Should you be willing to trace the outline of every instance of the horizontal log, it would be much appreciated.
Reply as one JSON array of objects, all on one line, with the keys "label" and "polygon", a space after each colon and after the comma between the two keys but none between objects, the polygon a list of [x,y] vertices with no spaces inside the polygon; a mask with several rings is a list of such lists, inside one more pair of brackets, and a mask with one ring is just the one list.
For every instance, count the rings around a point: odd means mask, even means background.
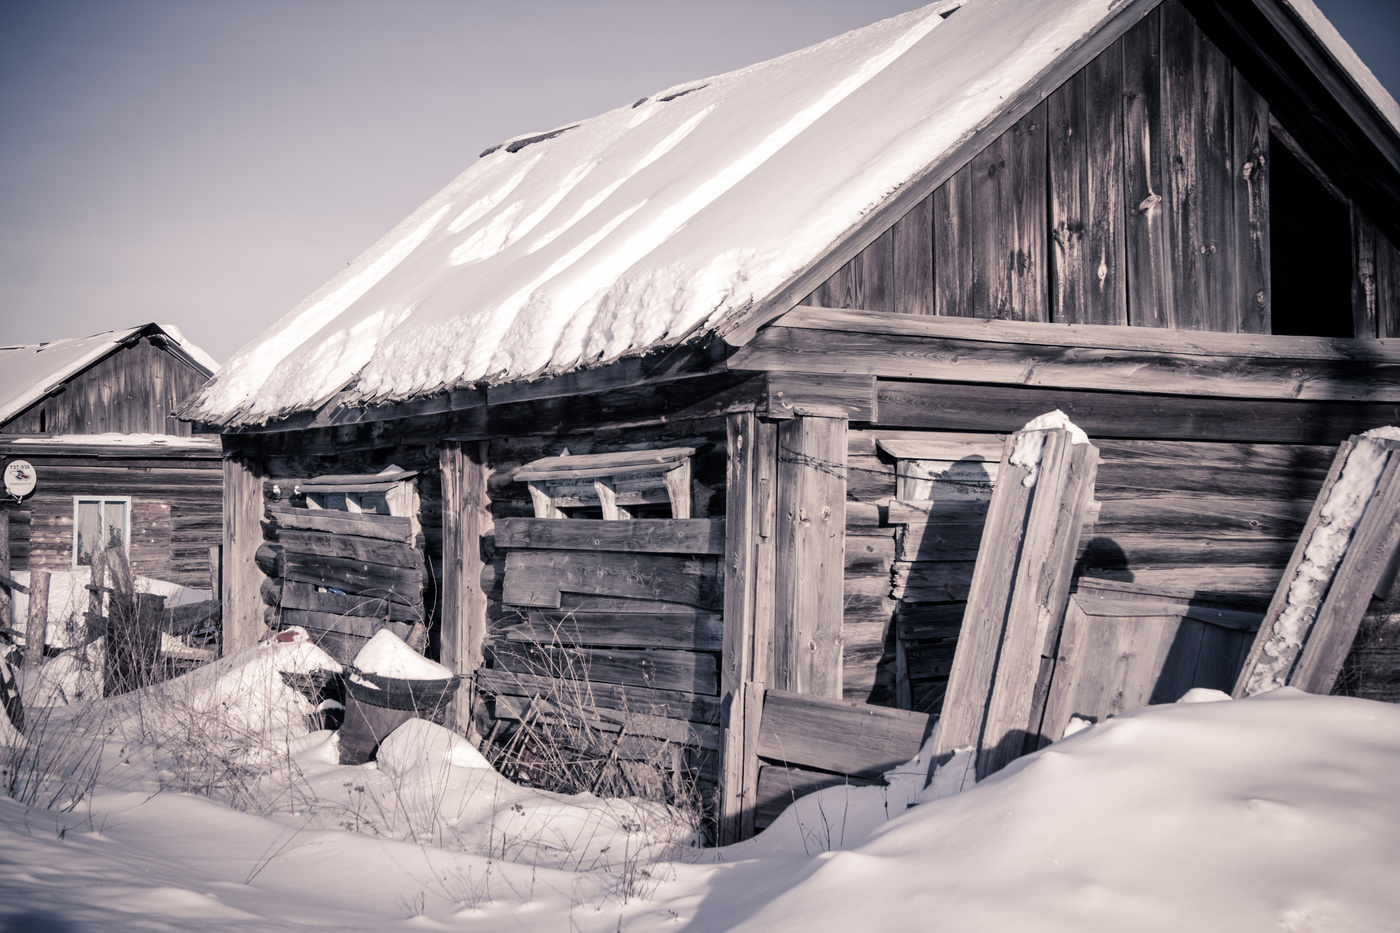
[{"label": "horizontal log", "polygon": [[670,743],[717,750],[720,746],[720,731],[718,727],[626,710],[617,710],[557,701],[536,697],[520,697],[504,694],[496,694],[495,713],[500,719],[521,720],[527,711],[544,722],[563,722],[575,728],[580,726],[607,732],[660,739]]},{"label": "horizontal log", "polygon": [[714,725],[720,722],[720,701],[718,696],[697,694],[690,692],[549,677],[500,669],[480,669],[475,676],[480,689],[491,695],[538,696],[561,701],[565,699],[571,704],[618,710],[633,710],[648,715]]},{"label": "horizontal log", "polygon": [[767,416],[776,419],[785,419],[800,415],[843,417],[851,421],[868,422],[875,420],[876,401],[874,387],[874,379],[867,375],[851,375],[835,369],[824,372],[771,372],[767,374],[768,394]]},{"label": "horizontal log", "polygon": [[279,607],[282,597],[283,583],[282,579],[273,579],[264,577],[259,586],[259,594],[263,603],[270,607]]},{"label": "horizontal log", "polygon": [[523,623],[502,629],[502,635],[509,640],[546,644],[557,643],[569,645],[657,647],[716,652],[722,649],[723,621],[721,614],[694,610],[689,613],[629,613],[531,610]]},{"label": "horizontal log", "polygon": [[327,532],[335,534],[347,534],[393,541],[412,542],[413,537],[411,518],[399,516],[384,516],[365,513],[331,512],[327,510],[316,510],[274,506],[267,509],[268,514],[276,525],[281,528]]},{"label": "horizontal log", "polygon": [[525,643],[496,640],[489,645],[494,667],[542,676],[567,678],[595,683],[608,683],[716,695],[718,691],[718,662],[715,655],[708,653],[659,649],[595,649],[548,647]]},{"label": "horizontal log", "polygon": [[1190,598],[1251,598],[1267,600],[1274,592],[1283,573],[1283,567],[1260,567],[1213,564],[1209,565],[1162,568],[1134,568],[1130,570],[1113,572],[1105,570],[1086,575],[1135,584],[1168,594]]},{"label": "horizontal log", "polygon": [[1140,461],[1195,466],[1202,465],[1231,466],[1246,469],[1266,468],[1326,475],[1335,455],[1335,445],[1222,442],[1209,442],[1182,440],[1129,439],[1105,439],[1101,441],[1096,438],[1094,443],[1100,450],[1101,460],[1114,464]]},{"label": "horizontal log", "polygon": [[892,576],[893,581],[892,592],[895,598],[911,602],[947,602],[967,599],[975,561],[947,561],[943,562],[922,562],[916,563],[898,562],[894,564]]},{"label": "horizontal log", "polygon": [[285,564],[282,546],[265,542],[258,547],[255,553],[255,563],[266,577],[277,578],[284,575]]},{"label": "horizontal log", "polygon": [[[891,377],[1096,389],[1226,397],[1358,401],[1400,401],[1400,354],[1394,341],[1212,334],[1204,340],[1181,341],[1176,332],[1141,335],[1141,327],[1118,327],[1112,334],[1066,333],[1067,325],[1042,325],[900,314],[901,321],[887,322],[888,315],[846,312],[838,328],[828,309],[798,309],[760,334],[729,360],[732,368],[854,373]],[[786,325],[803,321],[826,318],[821,327]]]},{"label": "horizontal log", "polygon": [[319,586],[340,589],[351,595],[363,594],[380,597],[408,605],[422,603],[423,571],[347,559],[286,554],[286,579]]},{"label": "horizontal log", "polygon": [[401,638],[406,640],[412,628],[406,623],[367,618],[356,616],[346,616],[308,610],[282,608],[281,615],[282,626],[298,625],[311,630],[357,636],[367,639],[383,629],[388,629]]},{"label": "horizontal log", "polygon": [[1097,441],[1102,438],[1145,438],[1293,444],[1338,444],[1351,435],[1384,425],[1400,423],[1400,405],[1393,403],[1360,403],[1321,401],[1256,400],[1245,402],[1231,399],[1032,388],[986,385],[881,380],[877,384],[881,425],[959,430],[1012,432],[1043,412],[1059,409]]},{"label": "horizontal log", "polygon": [[306,557],[336,557],[414,569],[422,569],[423,553],[407,542],[315,531],[281,529],[277,539],[285,551]]},{"label": "horizontal log", "polygon": [[985,520],[989,506],[989,499],[965,497],[930,500],[893,500],[888,507],[888,520],[891,525],[943,522],[962,523],[981,522]]},{"label": "horizontal log", "polygon": [[221,603],[217,600],[209,600],[170,607],[163,611],[162,630],[174,635],[183,635],[204,627],[221,624]]},{"label": "horizontal log", "polygon": [[1283,499],[1312,500],[1320,488],[1325,474],[1255,465],[1248,467],[1141,462],[1106,462],[1101,463],[1095,489],[1097,497],[1102,501],[1114,498],[1138,498],[1159,494],[1173,496],[1185,493],[1200,493],[1215,497],[1254,498],[1267,491]]},{"label": "horizontal log", "polygon": [[887,533],[891,531],[884,519],[887,508],[886,504],[875,502],[865,502],[847,501],[846,506],[846,529],[848,534],[872,534],[882,532]]},{"label": "horizontal log", "polygon": [[1212,496],[1164,497],[1149,498],[1113,498],[1104,500],[1094,532],[1109,535],[1170,531],[1178,533],[1211,534],[1238,536],[1258,535],[1295,538],[1301,532],[1311,507],[1310,501],[1298,499],[1287,500]]},{"label": "horizontal log", "polygon": [[874,777],[915,757],[933,726],[934,719],[928,715],[852,702],[773,690],[765,693],[757,755],[769,760],[851,775]]},{"label": "horizontal log", "polygon": [[903,641],[916,641],[934,639],[955,639],[959,636],[966,604],[962,602],[921,606],[913,605],[900,607],[896,614],[896,624],[897,636]]},{"label": "horizontal log", "polygon": [[423,621],[423,608],[421,604],[413,606],[371,596],[317,592],[311,584],[296,582],[288,582],[283,586],[282,605],[285,609],[300,609],[335,615],[346,615],[372,619],[387,619],[406,622]]},{"label": "horizontal log", "polygon": [[717,559],[712,558],[606,552],[515,550],[507,555],[504,599],[508,604],[544,608],[560,608],[561,592],[679,602],[709,610],[718,610],[722,602],[722,580]]},{"label": "horizontal log", "polygon": [[1281,569],[1288,561],[1296,544],[1295,538],[1242,537],[1212,538],[1196,534],[1176,535],[1154,534],[1097,534],[1080,545],[1081,560],[1086,568],[1133,569],[1177,565],[1199,565],[1206,564],[1276,566]]},{"label": "horizontal log", "polygon": [[634,519],[621,521],[568,520],[529,518],[503,518],[495,522],[495,545],[504,548],[548,549],[720,555],[724,553],[724,519]]},{"label": "horizontal log", "polygon": [[893,535],[887,533],[882,535],[847,535],[845,541],[845,573],[850,574],[872,573],[878,574],[887,572],[895,555],[895,540]]},{"label": "horizontal log", "polygon": [[[754,821],[755,829],[762,830],[772,824],[782,812],[799,799],[823,789],[844,785],[853,787],[868,786],[880,783],[879,781],[769,764],[761,764],[759,772],[756,795]],[[800,816],[809,823],[817,818],[818,814],[800,811]]]},{"label": "horizontal log", "polygon": [[981,543],[984,521],[967,522],[943,522],[913,523],[903,526],[898,538],[896,558],[901,561],[958,560],[976,560]]}]

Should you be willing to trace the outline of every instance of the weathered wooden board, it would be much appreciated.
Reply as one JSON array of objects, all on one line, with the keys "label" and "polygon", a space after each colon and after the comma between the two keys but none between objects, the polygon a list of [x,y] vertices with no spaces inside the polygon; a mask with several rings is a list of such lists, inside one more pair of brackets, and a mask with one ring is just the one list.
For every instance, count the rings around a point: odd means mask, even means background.
[{"label": "weathered wooden board", "polygon": [[524,518],[502,518],[495,522],[496,547],[506,548],[638,552],[658,554],[695,554],[718,555],[724,552],[725,519],[637,519],[613,522]]},{"label": "weathered wooden board", "polygon": [[407,638],[410,632],[411,626],[403,622],[395,622],[349,615],[343,615],[299,609],[289,609],[284,606],[281,611],[281,624],[285,627],[294,625],[317,631],[359,636],[367,639],[382,629],[389,629],[401,638]]},{"label": "weathered wooden board", "polygon": [[486,693],[527,698],[537,696],[556,700],[566,697],[576,697],[597,708],[635,711],[644,715],[665,717],[712,725],[720,723],[720,702],[718,697],[690,692],[569,679],[555,678],[501,669],[482,669],[477,676],[481,687]]},{"label": "weathered wooden board", "polygon": [[359,561],[354,559],[286,554],[285,579],[345,590],[352,594],[368,594],[411,605],[422,601],[423,570]]},{"label": "weathered wooden board", "polygon": [[874,380],[870,375],[829,372],[772,372],[767,374],[768,398],[765,414],[774,419],[785,419],[800,415],[813,415],[846,418],[853,421],[869,422],[877,420]]},{"label": "weathered wooden board", "polygon": [[893,226],[893,289],[891,310],[897,313],[922,314],[929,315],[935,313],[933,261],[933,204],[931,195],[921,201]]},{"label": "weathered wooden board", "polygon": [[1328,359],[1249,358],[1065,345],[992,341],[944,334],[942,319],[891,315],[894,319],[927,326],[924,334],[878,333],[866,322],[860,329],[834,330],[787,326],[788,316],[766,329],[734,357],[735,365],[751,368],[796,369],[819,372],[854,372],[889,378],[974,382],[1067,389],[1093,389],[1123,393],[1289,400],[1394,402],[1400,400],[1400,358],[1370,360]]},{"label": "weathered wooden board", "polygon": [[926,714],[869,705],[862,702],[818,697],[770,689],[765,696],[758,750],[758,755],[768,760],[856,776],[877,777],[884,772],[913,758],[932,729],[934,721]]},{"label": "weathered wooden board", "polygon": [[409,568],[421,568],[423,564],[423,553],[408,543],[361,536],[298,530],[287,528],[278,530],[277,542],[286,552],[298,554],[307,558],[320,557],[334,557]]},{"label": "weathered wooden board", "polygon": [[356,616],[371,619],[388,619],[407,622],[424,621],[422,604],[411,606],[395,601],[369,596],[317,592],[312,584],[290,581],[283,586],[281,604],[284,609],[308,610],[320,613],[335,615]]},{"label": "weathered wooden board", "polygon": [[[1206,496],[1187,497],[1176,495],[1147,498],[1104,498],[1094,533],[1112,536],[1123,534],[1154,534],[1169,528],[1175,533],[1208,536],[1296,538],[1307,519],[1307,502],[1293,499],[1267,499]],[[1108,464],[1103,464],[1100,473],[1107,471]]]},{"label": "weathered wooden board", "polygon": [[545,608],[560,608],[560,592],[670,601],[712,610],[721,609],[723,588],[717,559],[707,557],[574,551],[514,550],[507,555],[504,598],[508,604]]},{"label": "weathered wooden board", "polygon": [[549,644],[604,646],[662,647],[717,652],[722,648],[723,618],[721,614],[696,610],[686,613],[599,613],[531,610],[523,623],[506,628],[501,632],[507,640]]},{"label": "weathered wooden board", "polygon": [[651,473],[670,469],[693,456],[697,450],[689,447],[674,447],[663,449],[622,451],[554,457],[537,460],[513,474],[516,481],[536,481],[577,479],[638,473]]},{"label": "weathered wooden board", "polygon": [[896,500],[889,503],[887,515],[889,525],[910,525],[948,523],[979,523],[985,520],[990,501],[989,497],[985,498],[966,495],[954,499],[920,500]]},{"label": "weathered wooden board", "polygon": [[526,643],[493,641],[489,649],[496,667],[526,673],[602,683],[609,683],[715,695],[718,691],[718,664],[715,654],[661,649],[583,649],[548,647]]},{"label": "weathered wooden board", "polygon": [[841,695],[842,568],[844,564],[847,434],[845,418],[801,417],[779,425],[776,494],[776,609],[774,633],[774,685],[819,696]]},{"label": "weathered wooden board", "polygon": [[1245,406],[1229,399],[987,385],[931,384],[879,380],[880,422],[890,425],[958,430],[1012,431],[1042,412],[1058,408],[1093,437],[1210,440],[1310,445],[1339,442],[1349,435],[1400,421],[1400,404],[1258,399]]},{"label": "weathered wooden board", "polygon": [[[756,788],[757,799],[754,816],[754,827],[760,830],[766,828],[789,806],[801,798],[826,788],[845,785],[853,787],[868,786],[879,782],[873,780],[809,770],[766,764],[760,766]],[[833,838],[829,841],[834,845],[840,845],[841,829],[833,825]],[[803,820],[819,820],[819,814],[802,812]]]},{"label": "weathered wooden board", "polygon": [[281,528],[326,532],[334,534],[356,535],[390,541],[413,542],[412,520],[407,517],[377,515],[366,513],[347,513],[273,506],[266,510],[271,519]]},{"label": "weathered wooden board", "polygon": [[720,729],[715,726],[648,714],[628,709],[616,709],[570,702],[560,702],[544,697],[519,697],[506,694],[496,694],[495,714],[500,719],[520,720],[529,712],[531,718],[546,722],[555,721],[587,726],[601,731],[619,733],[625,729],[627,735],[661,739],[673,743],[708,749],[718,749],[720,745]]}]

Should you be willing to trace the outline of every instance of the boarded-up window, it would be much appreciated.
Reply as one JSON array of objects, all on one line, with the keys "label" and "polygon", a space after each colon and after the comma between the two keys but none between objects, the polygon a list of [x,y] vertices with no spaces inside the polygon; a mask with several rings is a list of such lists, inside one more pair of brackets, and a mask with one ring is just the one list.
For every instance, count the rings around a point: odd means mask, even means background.
[{"label": "boarded-up window", "polygon": [[130,539],[130,519],[131,501],[129,497],[74,497],[73,566],[90,566],[93,552],[102,549],[115,547],[128,548]]}]

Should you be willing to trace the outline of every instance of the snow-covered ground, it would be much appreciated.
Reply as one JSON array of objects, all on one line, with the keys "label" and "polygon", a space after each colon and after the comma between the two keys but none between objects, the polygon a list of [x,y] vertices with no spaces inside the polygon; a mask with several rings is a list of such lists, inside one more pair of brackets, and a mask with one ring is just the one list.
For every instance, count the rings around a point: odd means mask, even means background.
[{"label": "snow-covered ground", "polygon": [[[33,746],[10,736],[0,749],[5,785],[28,802],[0,797],[0,930],[486,930],[519,931],[775,930],[1372,931],[1400,929],[1400,707],[1282,689],[1238,702],[1198,690],[1179,704],[1141,710],[1086,728],[970,789],[943,798],[920,788],[918,764],[886,788],[833,789],[802,800],[759,838],[720,851],[689,848],[685,822],[658,804],[549,794],[512,784],[492,770],[470,744],[431,724],[415,721],[389,738],[376,765],[340,766],[333,733],[307,731],[308,704],[278,674],[335,666],[309,643],[260,645],[135,697],[31,712],[30,732],[71,766],[40,787]],[[96,758],[80,754],[94,740],[103,765],[88,789]]]}]

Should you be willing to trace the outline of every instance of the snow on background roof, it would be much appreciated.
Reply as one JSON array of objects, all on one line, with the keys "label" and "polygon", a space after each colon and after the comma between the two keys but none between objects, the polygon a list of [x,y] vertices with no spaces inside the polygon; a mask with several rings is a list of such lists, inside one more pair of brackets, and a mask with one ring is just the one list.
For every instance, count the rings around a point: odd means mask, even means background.
[{"label": "snow on background roof", "polygon": [[[758,65],[675,87],[580,123],[519,137],[493,149],[341,272],[241,350],[181,415],[222,425],[260,424],[319,407],[344,389],[344,404],[393,402],[473,384],[515,381],[597,364],[677,342],[770,295],[825,251],[887,197],[982,126],[1070,47],[1107,21],[1122,0],[970,0],[933,4]],[[1363,86],[1396,105],[1372,80]]]},{"label": "snow on background roof", "polygon": [[0,347],[0,422],[8,421],[45,397],[50,391],[76,374],[114,352],[123,343],[144,332],[153,329],[162,333],[197,364],[210,373],[217,372],[220,366],[206,351],[188,341],[176,326],[165,324],[146,324],[79,338],[68,338],[44,343]]}]

